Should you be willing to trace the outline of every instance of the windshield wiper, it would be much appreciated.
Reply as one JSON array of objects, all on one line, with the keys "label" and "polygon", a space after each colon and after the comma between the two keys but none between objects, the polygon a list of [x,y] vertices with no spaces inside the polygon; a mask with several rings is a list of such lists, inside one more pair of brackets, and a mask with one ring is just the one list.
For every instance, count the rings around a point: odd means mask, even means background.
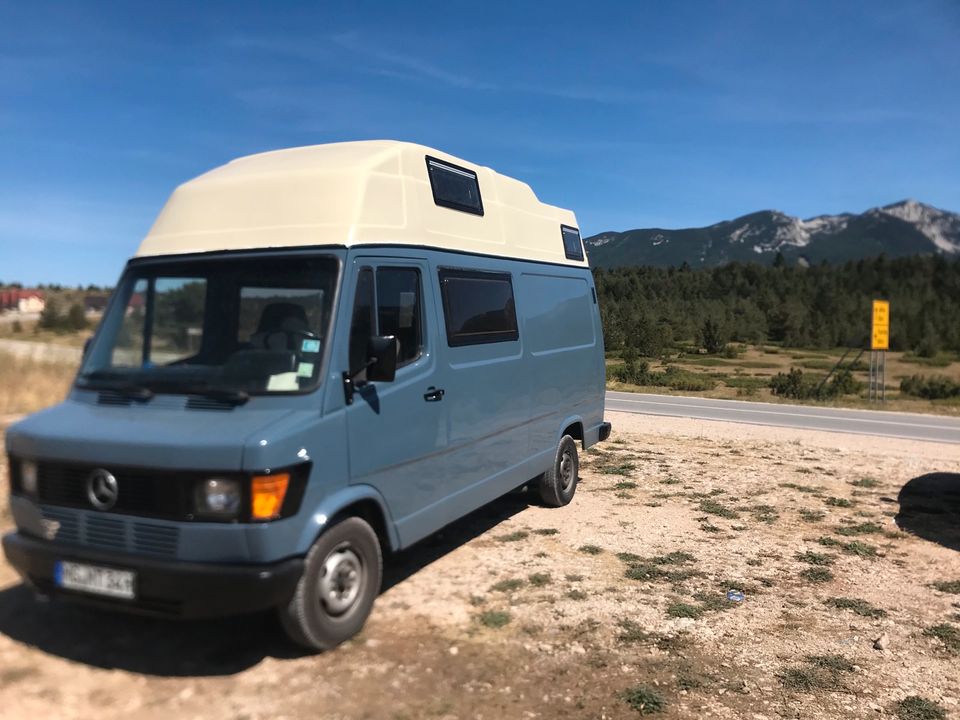
[{"label": "windshield wiper", "polygon": [[155,394],[149,387],[133,384],[125,384],[121,385],[111,385],[105,389],[109,390],[138,401],[145,402],[153,398]]},{"label": "windshield wiper", "polygon": [[250,397],[248,393],[242,390],[212,386],[200,386],[196,387],[189,387],[177,388],[176,392],[182,393],[188,395],[195,395],[235,405],[241,405],[246,403]]},{"label": "windshield wiper", "polygon": [[84,389],[103,390],[115,392],[125,397],[144,402],[153,398],[155,394],[150,388],[127,380],[122,374],[106,371],[93,371],[82,375],[79,378]]}]

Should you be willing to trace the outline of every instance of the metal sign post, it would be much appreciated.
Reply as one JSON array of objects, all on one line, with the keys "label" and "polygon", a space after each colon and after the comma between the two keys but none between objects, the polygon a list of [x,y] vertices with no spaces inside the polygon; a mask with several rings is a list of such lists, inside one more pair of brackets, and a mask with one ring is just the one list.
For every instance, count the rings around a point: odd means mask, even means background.
[{"label": "metal sign post", "polygon": [[873,300],[872,312],[871,348],[870,365],[870,381],[868,396],[870,400],[883,402],[885,398],[885,355],[889,347],[889,327],[890,315],[889,302],[884,300]]}]

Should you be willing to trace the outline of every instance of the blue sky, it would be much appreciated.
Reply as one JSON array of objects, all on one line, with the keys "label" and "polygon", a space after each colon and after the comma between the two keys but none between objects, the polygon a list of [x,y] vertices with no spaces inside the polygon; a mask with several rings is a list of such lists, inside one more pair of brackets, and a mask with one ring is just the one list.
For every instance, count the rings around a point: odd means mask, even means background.
[{"label": "blue sky", "polygon": [[865,209],[908,197],[960,211],[960,4],[955,0],[920,0],[913,2],[795,0],[573,3],[447,2],[212,3],[0,3],[0,281],[112,283],[175,185],[236,156],[275,148],[354,139],[397,138],[431,145],[529,182],[543,200],[576,210],[584,236],[608,229],[699,226],[767,207],[802,216]]}]

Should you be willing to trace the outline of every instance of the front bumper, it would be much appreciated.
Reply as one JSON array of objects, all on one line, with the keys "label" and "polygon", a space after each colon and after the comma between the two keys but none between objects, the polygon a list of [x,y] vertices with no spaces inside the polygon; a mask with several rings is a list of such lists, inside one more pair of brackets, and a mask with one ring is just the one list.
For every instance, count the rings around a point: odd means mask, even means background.
[{"label": "front bumper", "polygon": [[[303,559],[294,558],[271,564],[257,565],[219,564],[158,560],[133,555],[97,552],[33,538],[18,532],[12,532],[2,537],[3,550],[8,561],[28,583],[42,593],[108,609],[158,616],[192,618],[245,614],[278,606],[290,601],[303,570]],[[63,560],[136,571],[136,599],[122,600],[60,589],[54,583],[55,562]]]},{"label": "front bumper", "polygon": [[599,433],[599,442],[603,442],[607,440],[611,434],[612,426],[610,422],[604,422],[600,424]]}]

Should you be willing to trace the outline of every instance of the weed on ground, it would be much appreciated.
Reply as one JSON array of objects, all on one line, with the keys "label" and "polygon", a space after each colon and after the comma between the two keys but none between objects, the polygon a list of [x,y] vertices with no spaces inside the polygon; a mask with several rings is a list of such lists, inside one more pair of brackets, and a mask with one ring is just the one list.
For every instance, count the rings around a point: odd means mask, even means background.
[{"label": "weed on ground", "polygon": [[728,519],[736,519],[740,517],[738,513],[713,499],[705,499],[700,502],[698,507],[700,511]]},{"label": "weed on ground", "polygon": [[804,570],[799,575],[810,582],[817,583],[823,583],[828,582],[834,579],[834,575],[829,569],[822,567],[811,567]]},{"label": "weed on ground", "polygon": [[844,508],[848,508],[852,507],[855,503],[851,500],[844,498],[832,497],[828,497],[823,500],[828,506]]},{"label": "weed on ground", "polygon": [[632,709],[641,715],[646,715],[661,712],[666,709],[667,705],[666,700],[659,694],[653,690],[642,686],[637,686],[621,692],[620,698]]},{"label": "weed on ground", "polygon": [[900,720],[944,720],[947,716],[943,707],[936,703],[920,696],[910,696],[898,702],[894,707],[894,712]]},{"label": "weed on ground", "polygon": [[534,573],[528,576],[528,581],[531,586],[536,587],[543,587],[552,583],[552,579],[549,573]]},{"label": "weed on ground", "polygon": [[496,629],[501,628],[510,623],[512,618],[509,612],[505,611],[499,611],[489,610],[482,612],[479,616],[479,622],[486,627]]},{"label": "weed on ground", "polygon": [[699,606],[683,602],[674,602],[667,606],[666,612],[669,617],[676,618],[684,618],[699,619],[703,614],[703,609]]},{"label": "weed on ground", "polygon": [[960,654],[960,628],[947,623],[940,624],[926,628],[923,632],[924,636],[935,638],[941,641],[947,650],[953,654]]},{"label": "weed on ground", "polygon": [[514,542],[523,540],[529,537],[529,532],[525,530],[519,530],[510,533],[498,536],[496,539],[501,542]]},{"label": "weed on ground", "polygon": [[887,613],[885,610],[876,607],[863,599],[839,597],[833,597],[823,601],[827,606],[839,609],[848,610],[860,616],[876,619],[886,617]]},{"label": "weed on ground", "polygon": [[836,557],[831,555],[814,552],[810,551],[795,554],[796,559],[802,562],[816,566],[827,566],[835,563]]},{"label": "weed on ground", "polygon": [[852,525],[840,526],[835,529],[836,534],[844,536],[852,536],[868,534],[880,534],[883,530],[882,526],[873,522],[866,522]]},{"label": "weed on ground", "polygon": [[785,689],[801,692],[812,692],[816,690],[839,690],[844,689],[843,676],[854,671],[853,664],[841,655],[814,655],[806,657],[803,665],[785,669],[778,676]]}]

